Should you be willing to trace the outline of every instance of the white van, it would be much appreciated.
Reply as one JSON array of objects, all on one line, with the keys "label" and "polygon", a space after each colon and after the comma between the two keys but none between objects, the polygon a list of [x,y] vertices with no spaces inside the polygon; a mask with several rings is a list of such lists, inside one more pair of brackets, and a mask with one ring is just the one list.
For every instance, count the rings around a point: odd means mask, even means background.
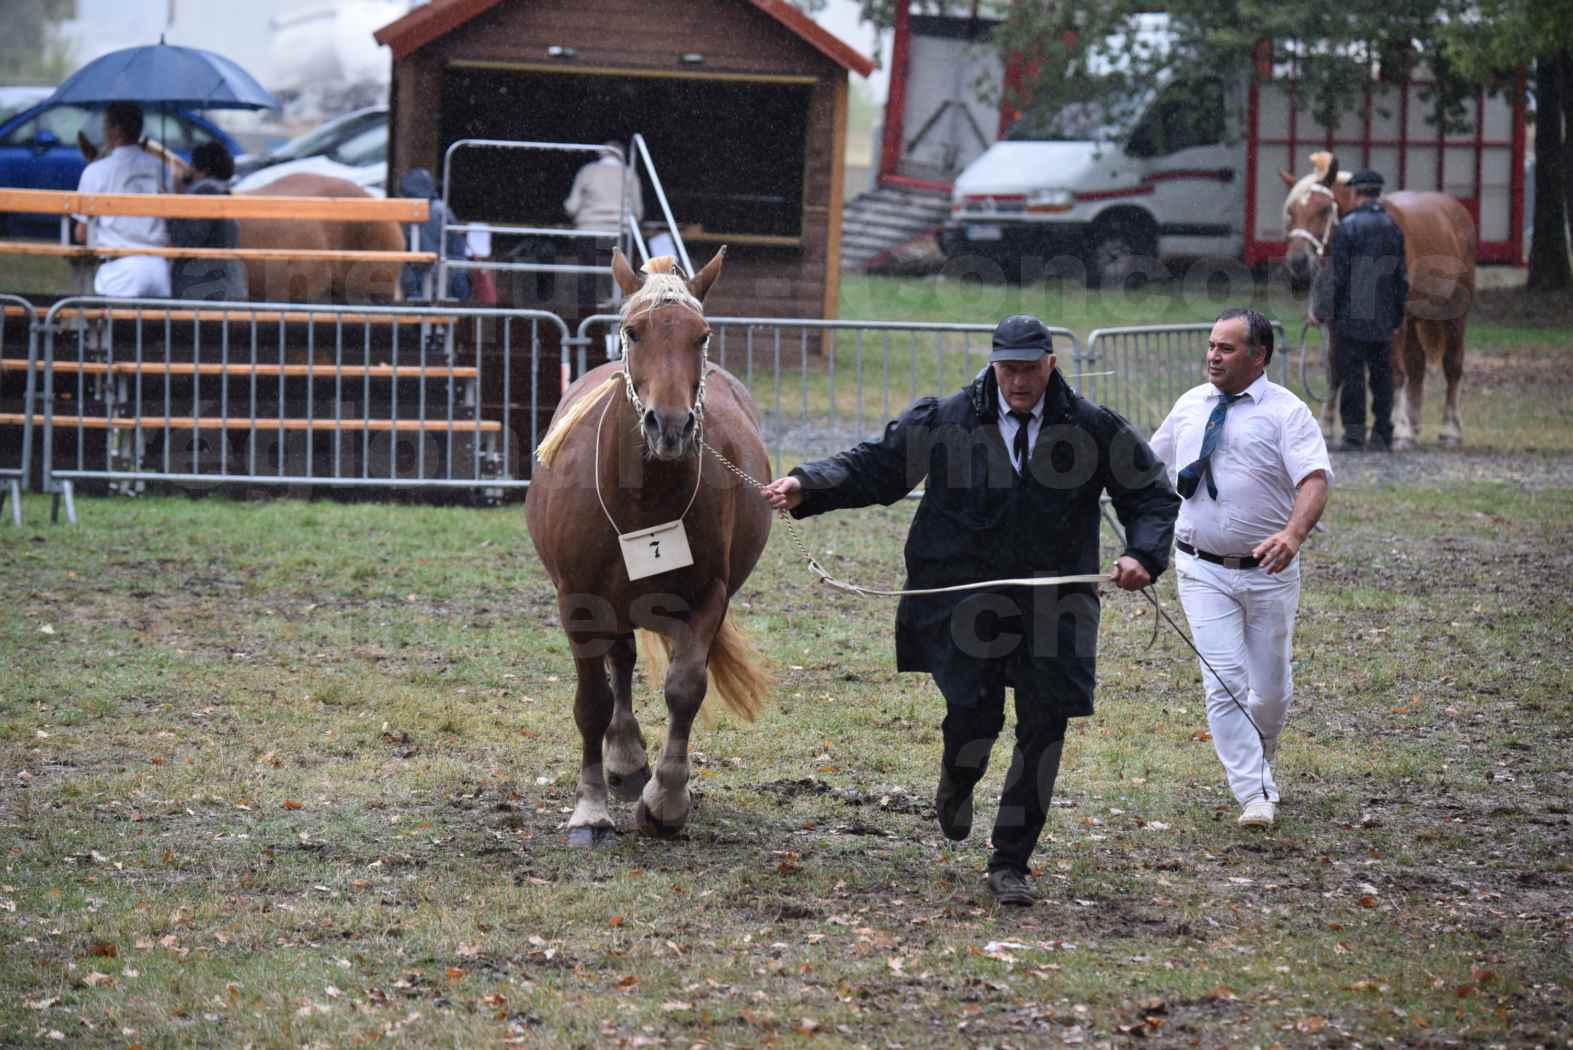
[{"label": "white van", "polygon": [[[1286,188],[1279,172],[1308,173],[1313,151],[1333,151],[1344,171],[1373,167],[1385,176],[1389,190],[1441,190],[1459,199],[1477,222],[1480,261],[1520,264],[1527,218],[1523,174],[1526,140],[1523,104],[1512,91],[1482,88],[1465,101],[1457,123],[1440,132],[1433,118],[1436,103],[1422,69],[1401,84],[1372,80],[1362,103],[1358,101],[1330,128],[1321,123],[1285,75],[1271,80],[1206,78],[1173,82],[1124,106],[1065,105],[1025,116],[956,178],[950,214],[939,239],[947,257],[971,259],[974,273],[1027,281],[1051,272],[1085,272],[1089,285],[1121,283],[1135,274],[1152,274],[1168,263],[1200,258],[1229,259],[1252,267],[1283,256],[1286,234],[1282,217]],[[1135,119],[1111,117],[1110,112],[1136,114]]]},{"label": "white van", "polygon": [[[1067,263],[1084,265],[1089,286],[1117,283],[1173,259],[1221,256],[1239,259],[1244,245],[1244,189],[1246,142],[1236,116],[1245,109],[1245,89],[1213,78],[1169,83],[1141,105],[1072,105],[1022,116],[1002,138],[965,168],[953,184],[951,216],[940,235],[947,257],[980,257],[1000,266],[1008,280],[1028,280],[1047,271],[1066,272]],[[1110,116],[1121,109],[1140,113],[1134,121]]]}]

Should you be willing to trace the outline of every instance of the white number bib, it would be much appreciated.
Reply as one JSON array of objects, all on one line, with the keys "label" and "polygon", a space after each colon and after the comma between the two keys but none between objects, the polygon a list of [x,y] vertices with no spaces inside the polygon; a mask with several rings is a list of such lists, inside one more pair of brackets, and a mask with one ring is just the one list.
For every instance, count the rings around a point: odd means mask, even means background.
[{"label": "white number bib", "polygon": [[693,565],[693,560],[682,519],[636,531],[618,535],[630,581],[637,580]]}]

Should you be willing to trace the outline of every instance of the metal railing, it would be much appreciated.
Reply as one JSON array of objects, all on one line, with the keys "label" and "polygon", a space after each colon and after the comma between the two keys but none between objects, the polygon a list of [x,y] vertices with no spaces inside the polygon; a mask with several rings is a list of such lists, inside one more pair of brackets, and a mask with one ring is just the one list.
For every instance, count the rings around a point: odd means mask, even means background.
[{"label": "metal railing", "polygon": [[[1089,335],[1081,366],[1085,383],[1079,392],[1122,415],[1145,437],[1151,437],[1182,393],[1206,381],[1205,358],[1211,323],[1133,326],[1097,329]],[[1273,325],[1276,350],[1268,372],[1278,371],[1277,381],[1287,386],[1289,348],[1285,344],[1283,325],[1275,321]]]},{"label": "metal railing", "polygon": [[[20,420],[12,421],[10,413],[0,413],[7,430],[21,430],[15,463],[0,451],[0,510],[1,516],[8,497],[11,503],[11,519],[18,528],[22,525],[21,494],[27,487],[31,466],[38,348],[36,314],[33,305],[22,297],[0,293],[0,382],[9,373],[25,371]],[[12,353],[16,339],[7,337],[19,328],[24,331],[25,354]],[[18,324],[9,323],[10,317],[18,317]],[[2,442],[0,448],[10,447],[10,442]]]},{"label": "metal railing", "polygon": [[568,352],[568,330],[558,316],[540,311],[127,300],[75,296],[55,304],[42,321],[42,420],[31,412],[24,434],[41,421],[44,489],[65,497],[68,518],[74,518],[71,483],[94,478],[133,493],[152,480],[197,488],[218,485],[474,490],[485,499],[528,485],[517,467],[538,441],[554,407],[538,395],[545,348],[554,336],[563,356]]},{"label": "metal railing", "polygon": [[[762,415],[762,427],[777,475],[790,465],[786,454],[804,458],[828,455],[880,431],[884,423],[920,397],[949,395],[969,383],[987,362],[994,325],[733,317],[707,317],[711,327],[710,360],[733,373],[749,389]],[[616,357],[616,314],[599,314],[585,319],[579,326],[577,375]],[[1081,357],[1076,334],[1065,328],[1050,328],[1067,379],[1077,387]]]}]

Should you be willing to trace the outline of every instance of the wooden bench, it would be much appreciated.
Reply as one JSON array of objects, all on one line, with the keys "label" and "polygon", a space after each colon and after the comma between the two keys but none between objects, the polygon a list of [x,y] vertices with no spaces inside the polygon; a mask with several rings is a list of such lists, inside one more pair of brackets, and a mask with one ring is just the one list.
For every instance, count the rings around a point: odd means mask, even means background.
[{"label": "wooden bench", "polygon": [[23,212],[75,216],[137,216],[196,219],[264,219],[327,220],[362,222],[425,222],[430,216],[429,201],[421,198],[292,197],[288,196],[191,194],[94,194],[64,191],[0,188],[0,212]]},{"label": "wooden bench", "polygon": [[301,249],[236,249],[181,247],[94,247],[47,242],[0,240],[0,254],[59,257],[114,258],[133,256],[150,256],[174,259],[201,258],[272,261],[383,262],[409,262],[428,265],[437,262],[437,253],[414,251],[368,251]]},{"label": "wooden bench", "polygon": [[[454,325],[462,319],[456,315],[406,314],[382,313],[331,308],[315,311],[305,309],[273,310],[238,307],[232,309],[180,308],[73,307],[56,312],[55,319],[63,321],[122,321],[151,323],[164,322],[201,322],[247,324],[288,324],[407,325]],[[47,311],[40,310],[36,313],[41,319]],[[22,315],[18,308],[15,315]]]},{"label": "wooden bench", "polygon": [[[239,379],[254,377],[264,378],[363,379],[476,379],[480,370],[474,366],[352,365],[306,364],[279,364],[163,362],[81,362],[56,360],[53,366],[56,373],[92,375],[125,375],[150,374],[159,376],[202,377],[228,376]],[[25,371],[28,363],[22,358],[0,358],[0,371]]]},{"label": "wooden bench", "polygon": [[[430,201],[418,198],[290,197],[283,196],[195,194],[94,194],[65,191],[0,188],[0,213],[50,214],[63,217],[130,216],[188,219],[273,219],[312,221],[420,223],[430,217]],[[410,251],[367,251],[81,246],[63,243],[0,240],[0,254],[65,257],[108,258],[143,255],[170,258],[195,258],[354,262],[410,262],[429,265],[437,262],[437,253]]]},{"label": "wooden bench", "polygon": [[[494,420],[315,418],[237,417],[109,417],[98,415],[55,414],[52,424],[59,429],[113,430],[190,430],[213,429],[273,431],[312,431],[466,433],[501,433],[502,424]],[[0,426],[23,426],[29,421],[26,413],[0,413]],[[33,414],[33,426],[43,426],[46,418],[40,414]]]}]

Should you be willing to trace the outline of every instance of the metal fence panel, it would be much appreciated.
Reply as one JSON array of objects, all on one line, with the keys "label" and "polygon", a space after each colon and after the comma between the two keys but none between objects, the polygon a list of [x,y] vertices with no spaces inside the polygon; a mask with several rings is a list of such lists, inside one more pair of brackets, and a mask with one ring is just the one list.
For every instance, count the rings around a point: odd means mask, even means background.
[{"label": "metal fence panel", "polygon": [[[254,486],[471,489],[492,497],[528,485],[516,468],[539,439],[549,407],[536,394],[545,336],[554,335],[566,361],[568,331],[557,315],[538,311],[427,307],[386,307],[136,300],[73,297],[53,305],[42,324],[44,485],[50,492],[91,477],[132,492],[151,480],[199,488],[221,484]],[[516,403],[520,369],[527,369],[528,406]]]},{"label": "metal fence panel", "polygon": [[[1084,385],[1080,392],[1122,415],[1145,437],[1151,437],[1182,393],[1206,381],[1205,356],[1212,323],[1132,326],[1094,330],[1089,336],[1082,366]],[[1274,321],[1276,353],[1268,371],[1277,368],[1279,384],[1287,385],[1289,348],[1285,344],[1283,326]]]},{"label": "metal fence panel", "polygon": [[0,441],[0,515],[8,499],[11,505],[11,519],[15,525],[21,526],[21,495],[29,480],[34,430],[34,407],[38,349],[36,317],[33,305],[19,296],[0,294],[0,385],[9,378],[11,387],[16,387],[19,374],[22,391],[19,403],[0,406],[0,433],[17,439]]},{"label": "metal fence panel", "polygon": [[[733,317],[707,317],[712,330],[709,358],[739,378],[749,390],[761,412],[764,435],[777,476],[798,461],[828,455],[882,431],[884,423],[920,397],[949,395],[967,384],[987,363],[994,325]],[[617,314],[601,314],[584,319],[579,328],[578,375],[616,356]],[[1050,328],[1066,378],[1078,386],[1079,340],[1068,328]]]}]

